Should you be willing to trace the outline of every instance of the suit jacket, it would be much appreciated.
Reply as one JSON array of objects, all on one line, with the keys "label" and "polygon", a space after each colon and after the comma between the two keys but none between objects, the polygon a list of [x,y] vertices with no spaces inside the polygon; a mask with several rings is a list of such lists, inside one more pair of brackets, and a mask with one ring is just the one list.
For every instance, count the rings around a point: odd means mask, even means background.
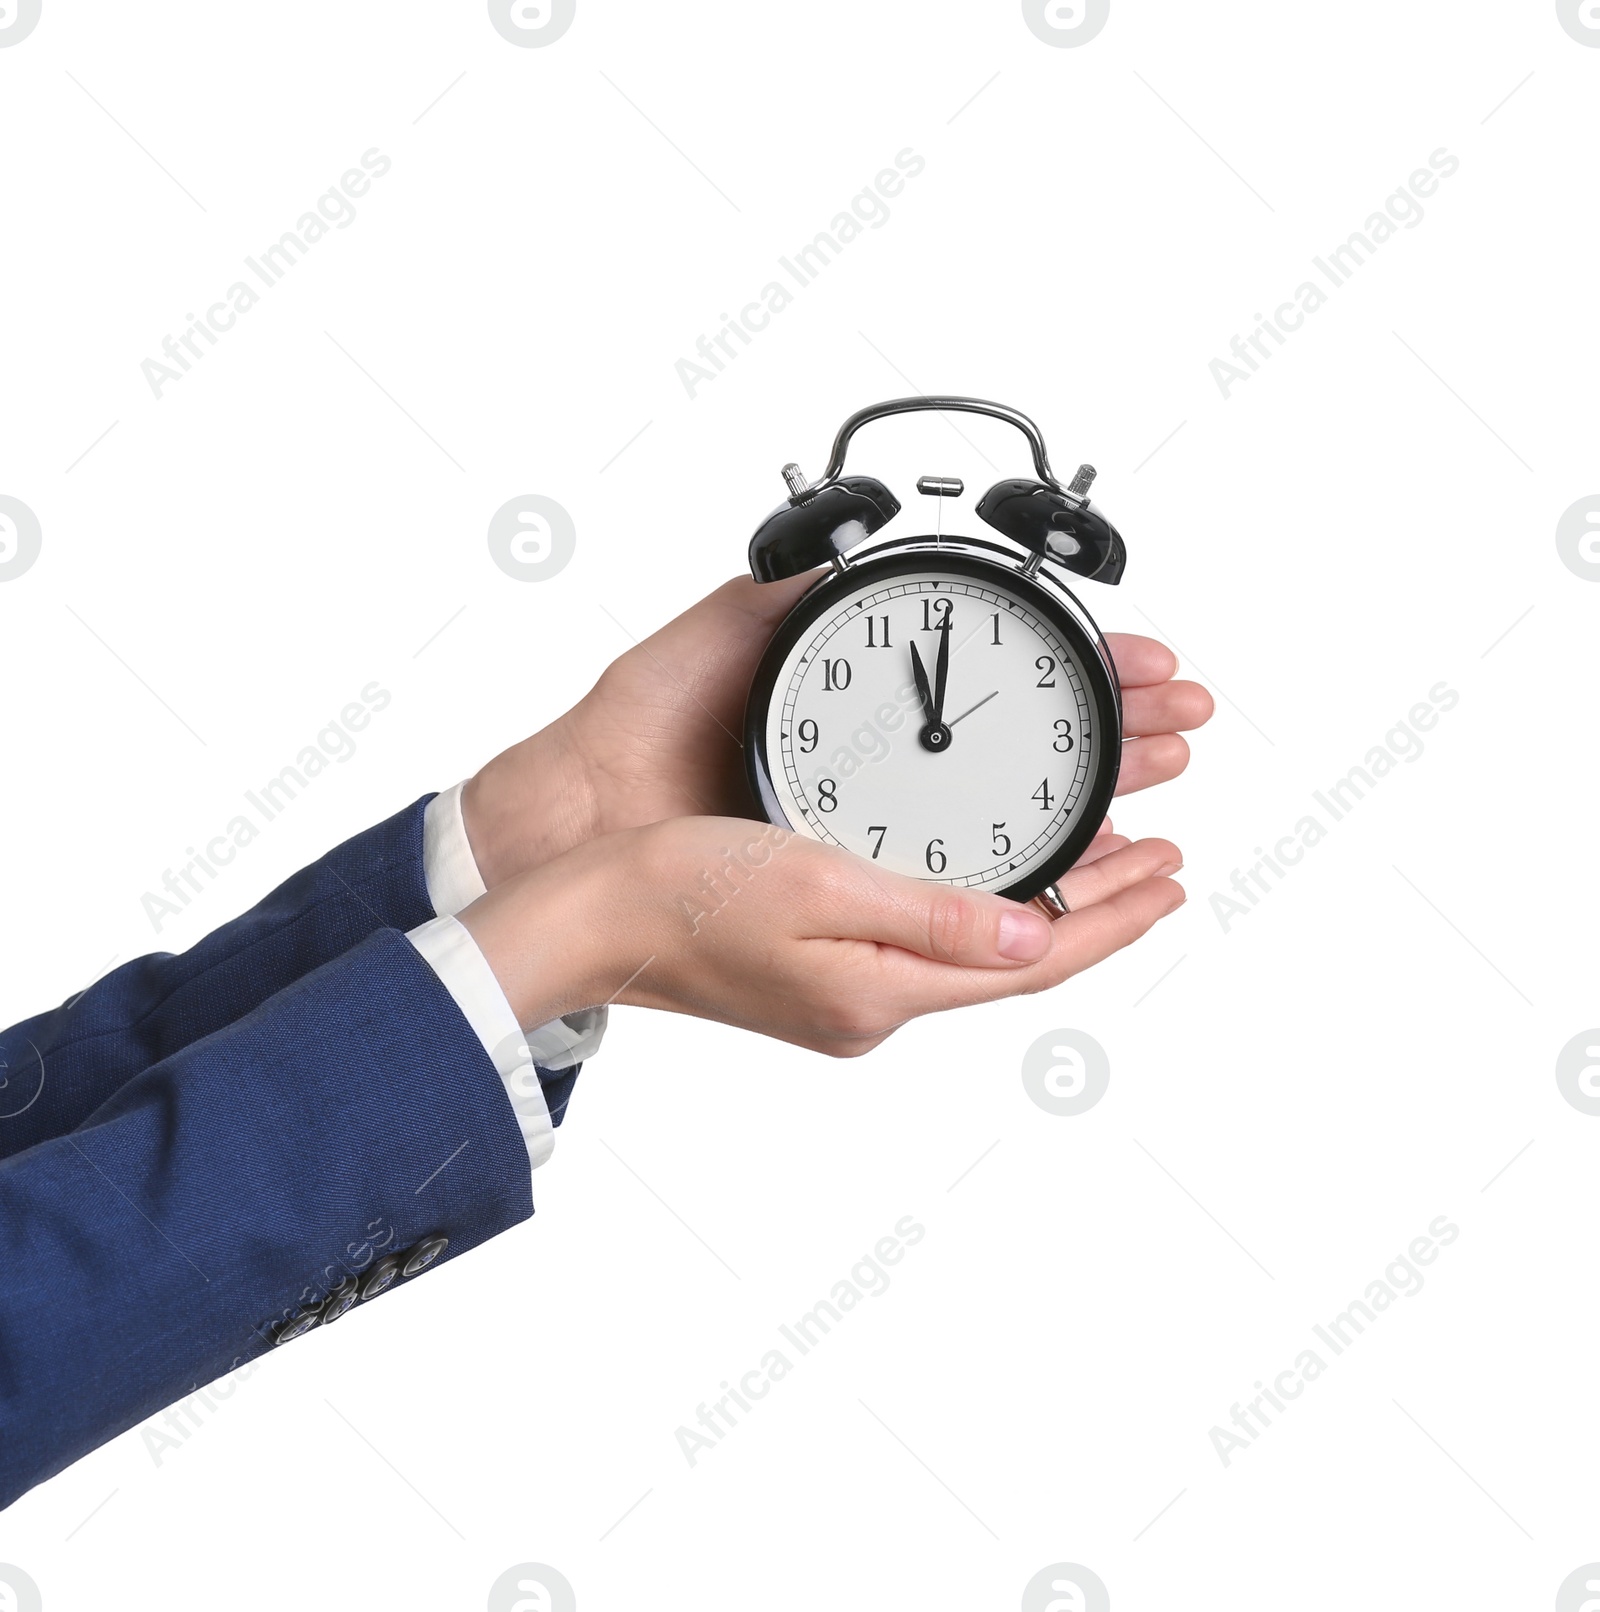
[{"label": "suit jacket", "polygon": [[[449,992],[403,933],[433,918],[422,865],[424,800],[339,847],[183,955],[157,954],[124,965],[63,1006],[0,1033],[0,1508],[106,1440],[288,1339],[532,1215],[527,1152],[499,1074]],[[560,1122],[577,1068],[543,1079],[553,1121]]]}]

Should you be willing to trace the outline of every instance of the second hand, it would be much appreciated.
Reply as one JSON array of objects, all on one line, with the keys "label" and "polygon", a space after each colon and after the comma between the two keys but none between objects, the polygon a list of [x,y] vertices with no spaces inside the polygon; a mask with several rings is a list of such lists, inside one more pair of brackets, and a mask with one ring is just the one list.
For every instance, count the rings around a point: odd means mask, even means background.
[{"label": "second hand", "polygon": [[970,715],[983,705],[997,696],[999,691],[997,690],[980,700],[973,706],[959,716],[946,723],[946,727],[952,727]]}]

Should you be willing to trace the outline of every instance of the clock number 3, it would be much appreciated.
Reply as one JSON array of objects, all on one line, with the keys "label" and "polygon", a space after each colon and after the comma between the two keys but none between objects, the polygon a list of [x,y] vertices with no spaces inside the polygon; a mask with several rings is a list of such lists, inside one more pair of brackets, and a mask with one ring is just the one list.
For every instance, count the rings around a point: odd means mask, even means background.
[{"label": "clock number 3", "polygon": [[1060,718],[1055,721],[1054,726],[1056,734],[1053,747],[1057,752],[1064,753],[1072,750],[1074,742],[1072,735],[1070,719]]}]

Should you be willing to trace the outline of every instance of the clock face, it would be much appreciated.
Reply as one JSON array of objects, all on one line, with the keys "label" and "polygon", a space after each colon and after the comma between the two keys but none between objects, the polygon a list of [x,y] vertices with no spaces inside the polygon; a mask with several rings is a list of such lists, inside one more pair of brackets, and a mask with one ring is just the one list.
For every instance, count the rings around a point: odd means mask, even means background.
[{"label": "clock face", "polygon": [[897,873],[1020,896],[1035,894],[1068,868],[1099,826],[1114,786],[1121,741],[1115,689],[1089,632],[1044,588],[1002,564],[926,551],[856,564],[807,595],[771,648],[757,681],[749,726],[767,793],[790,828],[839,845]]}]

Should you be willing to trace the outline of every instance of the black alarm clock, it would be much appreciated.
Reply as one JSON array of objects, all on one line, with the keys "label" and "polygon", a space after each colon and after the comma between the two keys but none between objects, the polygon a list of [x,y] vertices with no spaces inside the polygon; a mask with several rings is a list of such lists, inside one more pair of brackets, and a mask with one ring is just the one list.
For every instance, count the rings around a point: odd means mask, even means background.
[{"label": "black alarm clock", "polygon": [[[1092,617],[1054,571],[1114,585],[1125,570],[1124,541],[1087,493],[1096,471],[1085,464],[1065,487],[1052,474],[1041,434],[1030,418],[1004,405],[963,397],[915,397],[865,407],[843,423],[822,480],[812,485],[794,463],[783,468],[791,496],[763,521],[749,544],[749,563],[756,582],[771,582],[830,566],[785,618],[760,663],[746,708],[745,749],[750,785],[772,824],[840,846],[895,872],[1040,903],[1055,914],[1066,910],[1055,883],[1086,849],[1104,819],[1116,786],[1123,733],[1119,686],[1109,650]],[[880,480],[842,473],[850,439],[868,421],[913,411],[965,411],[1008,421],[1030,443],[1035,477],[1001,480],[976,502],[976,515],[1004,541],[939,532],[858,547],[900,513],[900,503]],[[960,479],[926,476],[918,492],[938,499],[962,496]]]}]

